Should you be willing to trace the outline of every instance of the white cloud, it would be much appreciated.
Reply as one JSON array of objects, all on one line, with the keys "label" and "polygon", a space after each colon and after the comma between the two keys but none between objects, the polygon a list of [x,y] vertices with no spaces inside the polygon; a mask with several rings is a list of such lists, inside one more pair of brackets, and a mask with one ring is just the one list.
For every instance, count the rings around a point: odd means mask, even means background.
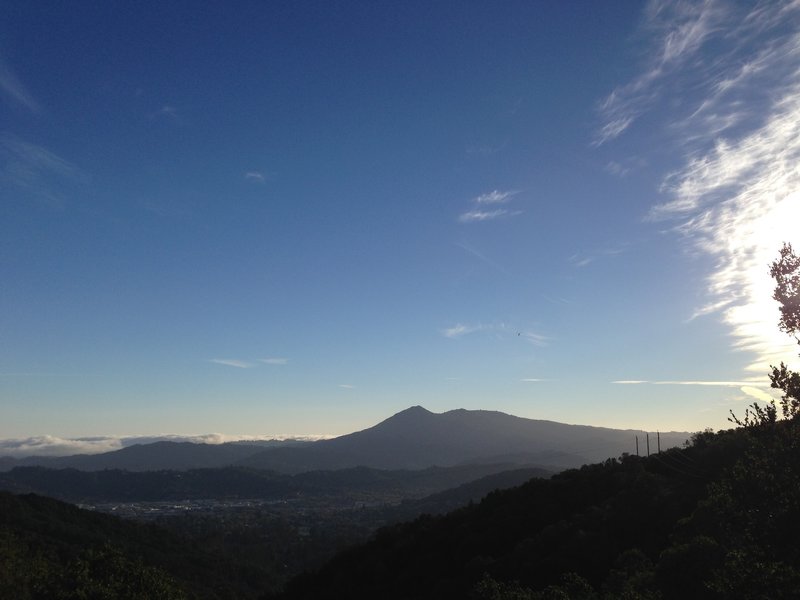
[{"label": "white cloud", "polygon": [[532,344],[539,347],[544,347],[548,345],[550,338],[540,334],[533,332],[518,332],[518,335],[526,340]]},{"label": "white cloud", "polygon": [[251,368],[256,365],[252,362],[235,359],[210,359],[209,362],[221,365],[234,367],[243,369],[247,368]]},{"label": "white cloud", "polygon": [[480,222],[494,220],[503,217],[514,216],[522,213],[522,211],[516,210],[509,210],[505,208],[488,209],[480,207],[504,204],[506,204],[519,192],[511,190],[507,191],[494,190],[472,198],[470,202],[476,206],[458,216],[458,221],[463,223]]},{"label": "white cloud", "polygon": [[251,181],[261,183],[265,182],[266,178],[264,174],[260,172],[256,171],[249,171],[244,174],[244,179]]},{"label": "white cloud", "polygon": [[670,221],[686,246],[701,256],[712,258],[714,265],[707,276],[707,298],[690,318],[717,313],[732,332],[734,349],[747,352],[750,361],[745,373],[763,378],[770,364],[793,361],[798,349],[790,338],[778,330],[778,304],[771,299],[774,286],[767,267],[776,257],[783,241],[800,245],[800,106],[800,33],[796,25],[800,16],[800,2],[777,1],[754,4],[723,4],[711,0],[697,3],[668,2],[651,5],[647,23],[660,49],[642,74],[610,95],[600,109],[609,123],[623,116],[633,118],[658,104],[659,115],[667,119],[675,148],[683,154],[683,165],[664,178],[661,191],[667,198],[652,208],[648,218],[653,221]]},{"label": "white cloud", "polygon": [[288,359],[283,357],[271,357],[267,358],[259,359],[259,362],[270,365],[284,365],[288,364]]},{"label": "white cloud", "polygon": [[650,57],[642,73],[628,83],[613,90],[598,107],[603,121],[595,136],[594,145],[598,146],[618,137],[658,100],[663,80],[679,71],[694,57],[709,38],[720,29],[728,14],[720,4],[713,0],[698,2],[651,2],[646,13],[646,18],[643,28],[651,37]]},{"label": "white cloud", "polygon": [[442,336],[453,339],[458,338],[483,329],[483,325],[472,325],[457,323],[457,324],[449,328],[441,330]]},{"label": "white cloud", "polygon": [[503,204],[508,202],[512,197],[518,193],[517,191],[504,191],[495,190],[481,195],[473,199],[474,203],[479,205],[484,204]]},{"label": "white cloud", "polygon": [[774,400],[773,396],[761,389],[755,387],[749,386],[741,386],[741,391],[751,397],[764,402],[769,402]]},{"label": "white cloud", "polygon": [[483,210],[473,209],[461,214],[459,217],[459,221],[464,223],[485,221],[492,220],[511,214],[507,209]]},{"label": "white cloud", "polygon": [[715,381],[693,380],[664,380],[660,381],[638,380],[618,380],[610,382],[614,384],[633,385],[643,384],[656,385],[674,385],[697,386],[726,387],[741,387],[745,386],[750,387],[761,385],[760,381]]},{"label": "white cloud", "polygon": [[587,256],[576,253],[569,257],[569,262],[573,264],[575,267],[580,268],[587,266],[596,260],[596,257],[592,256]]},{"label": "white cloud", "polygon": [[351,384],[340,384],[337,386],[343,389],[355,389],[356,386]]}]

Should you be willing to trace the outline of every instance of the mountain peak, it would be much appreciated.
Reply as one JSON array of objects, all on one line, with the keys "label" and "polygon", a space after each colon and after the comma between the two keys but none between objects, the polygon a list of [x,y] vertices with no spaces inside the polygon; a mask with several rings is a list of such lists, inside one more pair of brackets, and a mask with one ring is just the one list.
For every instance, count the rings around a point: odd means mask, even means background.
[{"label": "mountain peak", "polygon": [[430,411],[419,405],[414,405],[394,415],[395,417],[401,415],[426,415],[435,414]]}]

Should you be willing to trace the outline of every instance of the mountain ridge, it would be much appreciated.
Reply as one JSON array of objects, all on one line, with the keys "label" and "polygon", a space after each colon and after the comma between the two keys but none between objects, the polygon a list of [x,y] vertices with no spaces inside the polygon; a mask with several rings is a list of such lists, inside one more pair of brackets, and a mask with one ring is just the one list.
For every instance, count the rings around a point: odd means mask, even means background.
[{"label": "mountain ridge", "polygon": [[[122,469],[137,471],[169,469],[178,470],[240,466],[290,473],[362,466],[380,469],[422,469],[432,467],[507,462],[520,465],[538,465],[556,470],[604,460],[625,453],[636,453],[634,435],[640,435],[643,451],[645,431],[569,424],[514,416],[499,411],[458,409],[436,413],[415,404],[368,428],[334,438],[315,441],[287,441],[268,446],[242,443],[213,444],[165,441],[136,445],[106,453],[60,457],[29,457],[18,460],[0,456],[0,471],[20,466],[39,466],[85,470]],[[691,435],[687,432],[662,432],[661,438],[662,449],[682,444]]]}]

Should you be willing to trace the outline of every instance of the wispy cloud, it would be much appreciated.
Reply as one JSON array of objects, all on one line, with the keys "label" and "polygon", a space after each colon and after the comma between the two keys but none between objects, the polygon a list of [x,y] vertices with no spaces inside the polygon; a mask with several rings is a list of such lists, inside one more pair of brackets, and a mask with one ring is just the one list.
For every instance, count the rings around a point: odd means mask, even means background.
[{"label": "wispy cloud", "polygon": [[641,380],[618,380],[610,382],[614,384],[633,385],[645,384],[654,385],[675,385],[698,386],[725,387],[738,387],[747,386],[751,387],[761,385],[768,385],[758,381],[715,381],[693,380],[663,380],[659,381]]},{"label": "wispy cloud", "polygon": [[511,338],[520,339],[539,347],[544,347],[548,345],[552,339],[537,332],[524,330],[517,330],[504,323],[484,324],[481,323],[473,324],[458,323],[451,327],[440,330],[440,333],[445,337],[451,339],[457,339],[472,334],[480,332],[485,334],[489,334],[500,339],[506,339]]},{"label": "wispy cloud", "polygon": [[41,146],[4,133],[0,138],[0,182],[10,186],[29,195],[39,201],[54,207],[62,207],[64,200],[63,189],[69,185],[84,183],[88,180],[87,176],[73,164]]},{"label": "wispy cloud", "polygon": [[691,318],[718,313],[733,333],[734,347],[753,357],[745,372],[763,377],[770,364],[793,361],[797,346],[777,328],[777,305],[771,298],[774,285],[767,268],[784,241],[800,245],[800,169],[800,33],[796,25],[800,16],[800,1],[777,1],[746,5],[721,3],[710,0],[698,3],[665,2],[652,5],[647,24],[655,23],[656,44],[662,49],[653,63],[635,81],[614,91],[605,102],[608,121],[623,115],[634,117],[655,106],[656,98],[668,121],[677,150],[684,155],[683,165],[666,176],[660,189],[666,199],[651,209],[648,219],[673,224],[673,228],[694,252],[713,258],[715,266],[708,276],[707,299]]},{"label": "wispy cloud", "polygon": [[658,100],[664,80],[679,71],[696,56],[709,37],[720,29],[727,12],[715,0],[705,0],[698,2],[650,2],[643,27],[651,39],[649,58],[643,71],[630,82],[615,89],[600,103],[599,110],[603,121],[595,135],[594,144],[599,146],[619,136]]},{"label": "wispy cloud", "polygon": [[242,369],[248,369],[256,367],[260,365],[281,366],[289,364],[289,359],[284,357],[267,357],[250,360],[219,358],[209,359],[209,362],[221,365]]},{"label": "wispy cloud", "polygon": [[596,260],[596,256],[591,256],[583,255],[580,253],[576,253],[569,257],[568,261],[575,267],[580,268],[587,266]]},{"label": "wispy cloud", "polygon": [[473,199],[474,203],[479,205],[492,204],[503,204],[509,202],[512,197],[519,193],[516,191],[505,191],[493,190],[493,191],[480,195]]},{"label": "wispy cloud", "polygon": [[339,384],[338,387],[344,389],[355,389],[356,386],[351,384]]},{"label": "wispy cloud", "polygon": [[264,174],[258,171],[249,171],[244,174],[245,180],[258,183],[263,183],[267,180]]},{"label": "wispy cloud", "polygon": [[481,325],[472,325],[457,323],[456,325],[441,330],[442,336],[452,339],[458,338],[481,330],[485,327]]},{"label": "wispy cloud", "polygon": [[283,357],[271,357],[267,358],[259,359],[259,362],[270,365],[284,365],[288,364],[288,359]]},{"label": "wispy cloud", "polygon": [[518,332],[517,335],[532,344],[539,347],[546,347],[552,339],[548,337],[534,332],[526,331]]},{"label": "wispy cloud", "polygon": [[549,379],[539,378],[524,378],[519,381],[524,382],[545,382],[550,381]]},{"label": "wispy cloud", "polygon": [[156,115],[159,116],[173,117],[177,117],[178,111],[176,107],[169,105],[164,105],[156,111]]},{"label": "wispy cloud", "polygon": [[459,217],[459,221],[463,223],[487,221],[496,219],[511,214],[511,211],[504,209],[484,210],[475,209],[462,213]]},{"label": "wispy cloud", "polygon": [[455,245],[478,259],[485,264],[506,275],[510,275],[510,272],[501,265],[473,247],[472,246],[462,242],[463,243],[456,243]]},{"label": "wispy cloud", "polygon": [[513,196],[520,192],[512,190],[506,191],[494,190],[472,198],[470,202],[474,207],[464,212],[458,217],[458,221],[464,223],[481,222],[521,214],[522,211],[505,208],[487,208],[485,207],[496,205],[503,205],[509,203]]},{"label": "wispy cloud", "polygon": [[614,257],[625,252],[626,248],[622,245],[617,247],[610,247],[599,250],[592,254],[585,254],[581,252],[576,252],[567,259],[574,267],[579,268],[585,267],[595,262],[600,258]]},{"label": "wispy cloud", "polygon": [[219,359],[215,358],[208,361],[216,364],[238,368],[243,369],[251,368],[256,365],[252,362],[235,359]]},{"label": "wispy cloud", "polygon": [[0,91],[7,102],[21,106],[31,112],[36,113],[42,112],[39,104],[23,83],[20,80],[12,69],[0,55]]},{"label": "wispy cloud", "polygon": [[774,399],[772,395],[765,390],[770,388],[763,379],[760,381],[719,381],[683,380],[651,381],[643,380],[623,380],[613,381],[612,384],[631,385],[663,385],[686,386],[737,388],[743,393],[750,397],[760,401],[768,402]]}]

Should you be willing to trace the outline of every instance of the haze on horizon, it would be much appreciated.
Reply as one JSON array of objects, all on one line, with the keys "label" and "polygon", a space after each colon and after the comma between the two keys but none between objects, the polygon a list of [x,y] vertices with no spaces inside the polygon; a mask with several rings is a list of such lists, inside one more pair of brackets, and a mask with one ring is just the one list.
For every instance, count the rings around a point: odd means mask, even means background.
[{"label": "haze on horizon", "polygon": [[497,410],[522,417],[619,428],[690,431],[727,427],[727,412],[769,397],[768,365],[797,360],[794,343],[779,331],[768,266],[784,241],[800,246],[800,2],[695,2],[603,3],[379,3],[253,2],[199,7],[194,3],[68,5],[9,2],[0,9],[0,429],[0,439],[110,437],[211,432],[250,437],[278,431],[337,435],[359,430],[417,403],[437,413],[456,408]]}]

